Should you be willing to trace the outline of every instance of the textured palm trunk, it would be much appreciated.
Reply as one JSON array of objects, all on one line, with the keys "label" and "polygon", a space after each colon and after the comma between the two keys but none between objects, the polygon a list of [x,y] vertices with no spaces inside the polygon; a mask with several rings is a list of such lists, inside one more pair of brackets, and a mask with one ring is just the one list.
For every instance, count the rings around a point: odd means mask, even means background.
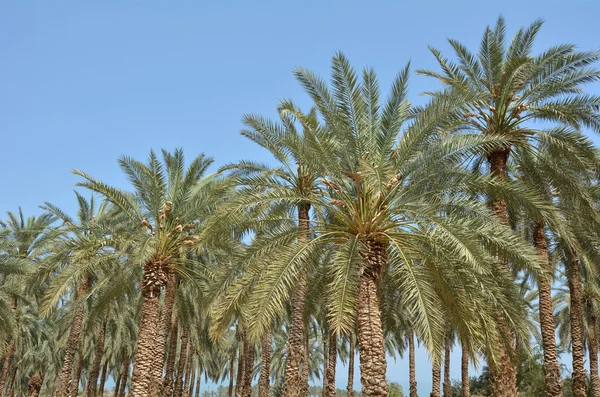
[{"label": "textured palm trunk", "polygon": [[[510,357],[510,353],[507,349],[502,340],[498,340],[497,345],[495,348],[498,353],[497,366],[489,362],[492,397],[513,397],[517,395],[517,387],[516,368]],[[510,146],[508,148],[491,153],[488,157],[492,177],[499,181],[505,180],[507,173],[507,165],[510,152]],[[491,203],[492,210],[497,218],[504,224],[508,226],[508,211],[505,199],[493,199]],[[498,315],[498,322],[499,328],[505,335],[513,335],[502,315]],[[510,271],[507,261],[500,257],[499,266],[509,273]]]},{"label": "textured palm trunk", "polygon": [[233,397],[234,375],[235,359],[235,354],[236,352],[234,348],[232,348],[231,356],[230,360],[229,377],[229,381],[228,394],[226,394],[230,397]]},{"label": "textured palm trunk", "polygon": [[173,394],[174,376],[176,355],[177,353],[178,322],[175,317],[172,322],[170,334],[169,349],[167,361],[163,383],[163,390],[165,396],[170,396]]},{"label": "textured palm trunk", "polygon": [[189,386],[192,370],[193,372],[193,351],[192,344],[188,342],[187,357],[187,362],[185,372],[185,378],[183,386],[183,397],[188,397],[187,390],[189,390]]},{"label": "textured palm trunk", "polygon": [[126,358],[125,362],[124,360],[121,376],[121,382],[118,397],[124,397],[125,395],[125,390],[126,388],[129,375],[129,369],[130,365],[129,358]]},{"label": "textured palm trunk", "polygon": [[185,328],[183,328],[182,331],[180,351],[179,359],[174,390],[173,395],[175,397],[181,397],[182,395],[183,381],[184,369],[187,357],[186,352],[188,349],[188,343],[187,332]]},{"label": "textured palm trunk", "polygon": [[[62,367],[55,390],[55,397],[68,397],[70,389],[75,355],[78,349],[79,343],[79,338],[82,330],[84,311],[84,305],[82,302],[74,315],[66,345],[65,354]],[[77,293],[76,298],[80,299],[86,295],[89,285],[89,281],[86,277],[79,287]]]},{"label": "textured palm trunk", "polygon": [[417,390],[416,372],[415,363],[415,350],[414,335],[414,331],[410,328],[409,337],[409,397],[418,397]]},{"label": "textured palm trunk", "polygon": [[445,346],[444,370],[443,393],[444,397],[452,397],[452,390],[450,374],[450,366],[451,344],[452,342],[449,333],[446,337]]},{"label": "textured palm trunk", "polygon": [[9,374],[9,370],[11,366],[15,351],[15,347],[16,349],[14,338],[9,343],[7,348],[7,352],[6,356],[4,360],[4,365],[2,371],[0,375],[0,396],[2,396],[5,388],[7,378]]},{"label": "textured palm trunk", "polygon": [[551,267],[548,254],[548,245],[543,222],[535,222],[533,230],[534,245],[538,251],[543,265],[548,274],[538,274],[538,285],[539,313],[544,361],[543,365],[544,371],[545,395],[548,397],[557,397],[562,396],[562,388],[560,376],[560,368],[558,363],[555,332],[554,314],[551,290],[551,282],[549,274],[551,274]]},{"label": "textured palm trunk", "polygon": [[434,362],[432,364],[432,390],[430,394],[430,397],[441,397],[440,394],[441,371],[440,364],[435,362]]},{"label": "textured palm trunk", "polygon": [[573,386],[573,397],[585,397],[587,392],[586,377],[586,372],[584,366],[584,354],[583,325],[582,320],[583,316],[581,292],[581,285],[579,275],[579,258],[574,254],[568,270],[568,282],[570,293],[570,320],[572,348],[572,362],[573,372],[572,376]]},{"label": "textured palm trunk", "polygon": [[376,283],[387,260],[387,246],[372,242],[369,245],[369,251],[364,254],[365,268],[360,278],[360,283],[357,308],[357,331],[360,363],[361,381],[363,389],[363,395],[367,397],[388,396],[388,387],[386,377],[387,366],[385,352],[380,303]]},{"label": "textured palm trunk", "polygon": [[150,388],[154,350],[157,331],[157,327],[159,320],[159,302],[161,287],[164,282],[160,276],[162,270],[159,263],[152,262],[147,262],[144,266],[144,270],[141,288],[142,290],[142,315],[136,349],[133,364],[133,371],[130,389],[132,397],[146,397],[150,396]]},{"label": "textured palm trunk", "polygon": [[119,373],[116,380],[115,385],[114,393],[114,397],[119,397],[120,388],[121,380],[121,373]]},{"label": "textured palm trunk", "polygon": [[168,335],[172,325],[172,316],[175,299],[177,283],[176,276],[173,274],[168,277],[166,286],[164,302],[162,308],[160,320],[160,325],[156,336],[155,349],[152,365],[151,384],[150,384],[152,396],[160,395],[162,386],[163,370],[165,363]]},{"label": "textured palm trunk", "polygon": [[355,350],[355,343],[354,338],[352,335],[349,339],[349,346],[350,344],[349,353],[348,375],[347,390],[347,397],[353,397],[354,395],[353,383],[354,377],[354,372]]},{"label": "textured palm trunk", "polygon": [[337,339],[336,335],[334,331],[330,329],[329,334],[329,339],[328,348],[329,346],[328,359],[326,372],[327,384],[327,389],[325,393],[325,397],[335,397],[336,395],[335,379],[336,375],[337,349]]},{"label": "textured palm trunk", "polygon": [[590,317],[588,344],[589,348],[588,348],[590,367],[590,373],[592,393],[592,397],[600,397],[600,379],[598,371],[598,350],[597,327],[597,316],[590,307],[590,313],[592,313]]},{"label": "textured palm trunk", "polygon": [[[202,370],[201,366],[198,370],[196,384],[195,397],[199,397],[200,396],[201,380]],[[229,394],[227,395],[231,396],[231,394]],[[229,392],[231,393],[231,391]]]},{"label": "textured palm trunk", "polygon": [[89,376],[87,391],[87,397],[96,397],[97,389],[98,378],[100,370],[104,349],[105,325],[103,324],[101,328],[99,333],[95,351],[94,361],[91,368]]},{"label": "textured palm trunk", "polygon": [[265,332],[262,339],[262,353],[261,372],[259,382],[259,397],[269,397],[270,391],[270,377],[271,355],[272,337],[271,332]]},{"label": "textured palm trunk", "polygon": [[245,377],[245,360],[246,332],[242,331],[239,335],[238,346],[238,356],[237,375],[235,389],[235,397],[241,397],[243,392],[243,384]]},{"label": "textured palm trunk", "polygon": [[84,358],[83,353],[83,343],[80,341],[78,351],[78,358],[76,364],[75,373],[72,382],[70,390],[70,397],[77,397],[79,389],[79,383],[80,381]]},{"label": "textured palm trunk", "polygon": [[328,346],[329,340],[327,331],[324,328],[322,331],[323,353],[323,378],[322,393],[322,397],[327,397],[328,381],[327,373],[328,363],[328,357],[329,351]]},{"label": "textured palm trunk", "polygon": [[108,360],[105,360],[105,362],[102,368],[98,393],[99,396],[102,397],[104,396],[105,384],[107,375],[108,365]]},{"label": "textured palm trunk", "polygon": [[244,348],[245,352],[245,361],[244,368],[245,366],[243,382],[242,397],[251,397],[252,391],[252,383],[254,364],[255,351],[254,344],[250,342],[248,338],[245,338]]},{"label": "textured palm trunk", "polygon": [[28,383],[28,397],[38,397],[40,393],[43,383],[43,379],[39,373],[37,373],[31,377]]},{"label": "textured palm trunk", "polygon": [[304,333],[304,358],[300,373],[301,375],[301,383],[300,392],[301,396],[308,396],[309,392],[309,376],[310,372],[309,363],[309,334],[307,329]]},{"label": "textured palm trunk", "polygon": [[[293,296],[292,305],[291,322],[287,346],[287,359],[283,389],[283,395],[287,397],[298,397],[303,395],[304,383],[300,372],[303,365],[305,356],[303,339],[304,329],[304,311],[306,290],[307,286],[308,270],[306,266],[300,272],[299,276]],[[299,243],[304,243],[308,241],[309,237],[309,216],[310,204],[306,203],[301,203],[298,207],[299,229],[299,235],[298,239]]]},{"label": "textured palm trunk", "polygon": [[14,397],[14,387],[16,374],[17,370],[17,366],[14,366],[10,371],[6,385],[7,389],[6,394],[7,397]]},{"label": "textured palm trunk", "polygon": [[462,397],[470,397],[470,392],[469,369],[469,353],[467,345],[463,342],[461,345],[462,354],[461,361],[461,371],[462,393]]}]

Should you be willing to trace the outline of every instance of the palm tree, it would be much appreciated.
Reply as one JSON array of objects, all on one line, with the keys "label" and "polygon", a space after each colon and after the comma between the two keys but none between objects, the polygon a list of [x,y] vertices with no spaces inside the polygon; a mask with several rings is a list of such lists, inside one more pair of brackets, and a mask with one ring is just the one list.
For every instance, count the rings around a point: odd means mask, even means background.
[{"label": "palm tree", "polygon": [[[433,95],[446,95],[451,91],[461,92],[471,98],[466,104],[465,115],[469,123],[469,130],[478,132],[484,135],[502,135],[509,139],[503,147],[484,152],[492,176],[499,181],[506,180],[508,160],[513,147],[523,145],[535,145],[535,140],[554,139],[565,139],[560,129],[548,131],[534,128],[530,122],[539,121],[575,128],[585,126],[600,132],[600,117],[597,112],[600,102],[600,97],[583,94],[583,85],[600,79],[600,72],[591,66],[600,56],[598,52],[577,52],[574,46],[565,44],[553,47],[537,56],[532,55],[532,49],[536,36],[542,25],[542,21],[538,20],[526,28],[519,29],[509,46],[505,41],[505,20],[500,16],[494,28],[488,27],[483,36],[479,52],[475,55],[458,41],[449,40],[458,60],[457,64],[443,57],[438,50],[430,48],[442,68],[442,73],[423,71],[419,73],[434,77],[444,85],[444,91]],[[511,346],[497,346],[502,351],[497,365],[491,365],[492,371],[493,396],[516,396],[516,368],[510,357]],[[550,353],[545,370],[550,375],[546,379],[546,395],[558,397],[561,393],[556,374],[557,363]],[[508,209],[506,201],[499,197],[490,196],[493,212],[502,223],[508,224]],[[506,320],[499,317],[501,327],[506,328]],[[500,260],[501,265],[507,269],[508,261]]]},{"label": "palm tree", "polygon": [[139,285],[142,292],[142,309],[138,341],[133,364],[133,373],[131,383],[131,393],[136,396],[148,396],[151,384],[159,380],[151,378],[151,370],[156,350],[155,341],[158,329],[161,291],[172,273],[178,272],[184,262],[181,253],[184,248],[194,246],[198,243],[194,231],[198,226],[195,222],[203,219],[210,211],[221,191],[214,177],[203,178],[205,171],[213,160],[202,155],[197,156],[186,169],[183,151],[177,148],[173,154],[163,150],[163,162],[152,151],[146,164],[124,156],[119,159],[120,166],[131,182],[135,190],[131,193],[112,187],[80,171],[73,171],[86,180],[78,185],[101,194],[123,214],[127,217],[131,225],[127,233],[121,237],[130,248],[125,250],[128,259],[131,263],[143,266],[143,275]]}]

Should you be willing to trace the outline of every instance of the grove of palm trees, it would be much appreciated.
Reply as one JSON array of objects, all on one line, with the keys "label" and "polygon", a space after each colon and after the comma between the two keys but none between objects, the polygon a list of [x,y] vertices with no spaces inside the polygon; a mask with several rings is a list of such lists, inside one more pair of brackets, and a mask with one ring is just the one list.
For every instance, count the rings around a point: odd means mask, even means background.
[{"label": "grove of palm trees", "polygon": [[[392,83],[379,81],[374,68],[356,69],[341,51],[332,55],[329,77],[298,67],[292,73],[311,103],[303,107],[293,98],[279,101],[273,117],[250,113],[242,115],[242,136],[264,154],[264,162],[243,158],[224,165],[191,145],[177,150],[153,149],[145,159],[123,155],[117,159],[126,188],[84,169],[71,171],[76,179],[73,214],[41,196],[35,215],[13,207],[0,217],[0,396],[95,397],[191,397],[204,395],[207,383],[220,386],[216,395],[231,397],[417,396],[417,378],[432,379],[430,397],[600,396],[598,357],[600,301],[600,151],[590,138],[600,131],[600,96],[591,94],[588,87],[600,80],[599,53],[559,42],[541,49],[535,40],[543,26],[541,19],[511,32],[501,16],[482,33],[479,47],[471,48],[450,38],[451,53],[429,47],[437,67],[428,71],[412,64],[399,65]],[[411,385],[404,392],[390,378],[388,362],[393,355],[409,358],[407,372],[393,375]],[[427,76],[437,88],[424,93],[408,91],[414,75]],[[432,370],[416,365],[415,349],[426,350]],[[424,105],[414,105],[412,96],[424,94]],[[460,368],[461,379],[451,379],[450,368]],[[461,361],[451,360],[451,350],[460,351]],[[360,373],[360,384],[353,383],[354,373]]]}]

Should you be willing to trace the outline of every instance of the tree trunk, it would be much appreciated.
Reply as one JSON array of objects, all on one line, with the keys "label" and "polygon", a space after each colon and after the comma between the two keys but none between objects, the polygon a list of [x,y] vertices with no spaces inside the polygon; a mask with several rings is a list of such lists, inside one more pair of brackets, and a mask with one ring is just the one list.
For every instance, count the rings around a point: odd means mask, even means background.
[{"label": "tree trunk", "polygon": [[129,358],[127,357],[123,365],[121,377],[121,383],[118,397],[124,397],[125,395],[125,390],[126,388],[129,375],[129,371],[130,363]]},{"label": "tree trunk", "polygon": [[252,389],[252,384],[254,364],[255,350],[254,344],[250,342],[248,338],[245,338],[245,362],[244,366],[245,368],[244,373],[243,386],[242,397],[251,397]]},{"label": "tree trunk", "polygon": [[6,386],[7,389],[6,394],[7,397],[14,397],[14,386],[16,374],[18,367],[14,366],[11,370],[9,374]]},{"label": "tree trunk", "polygon": [[37,373],[31,377],[28,383],[28,397],[38,397],[40,393],[43,383],[43,378],[39,375],[41,374]]},{"label": "tree trunk", "polygon": [[383,245],[368,241],[370,251],[364,254],[366,265],[360,280],[357,309],[358,344],[360,356],[360,363],[361,381],[363,388],[364,397],[387,396],[388,388],[386,377],[386,371],[387,367],[384,344],[384,340],[380,304],[376,282],[387,259],[387,248]]},{"label": "tree trunk", "polygon": [[452,342],[449,331],[446,336],[444,364],[444,374],[443,389],[443,393],[444,397],[452,397],[452,390],[450,374],[450,366],[451,344]]},{"label": "tree trunk", "polygon": [[409,397],[418,397],[417,390],[416,372],[415,363],[415,350],[414,335],[414,331],[410,328],[409,337]]},{"label": "tree trunk", "polygon": [[155,349],[152,365],[152,369],[151,382],[150,386],[152,395],[160,395],[163,377],[163,370],[165,362],[168,334],[172,327],[172,316],[175,299],[177,283],[176,276],[172,273],[167,280],[164,301],[161,314],[159,327],[157,333],[154,349]]},{"label": "tree trunk", "polygon": [[100,383],[98,392],[98,396],[103,397],[104,395],[105,384],[107,375],[108,360],[105,360],[105,362],[102,368],[100,379]]},{"label": "tree trunk", "polygon": [[243,387],[245,376],[245,360],[246,332],[242,331],[239,335],[238,344],[238,349],[239,353],[238,356],[237,375],[235,389],[235,397],[242,397],[243,391]]},{"label": "tree trunk", "polygon": [[79,386],[83,364],[84,359],[83,352],[83,342],[81,341],[78,348],[78,357],[74,375],[73,380],[71,384],[70,393],[71,397],[78,397]]},{"label": "tree trunk", "polygon": [[[288,339],[287,348],[287,359],[283,389],[283,395],[287,397],[298,397],[302,395],[304,389],[300,370],[304,362],[304,314],[305,298],[307,285],[308,269],[306,264],[299,274],[292,300],[292,305],[291,322]],[[309,236],[309,216],[310,204],[306,203],[298,204],[299,232],[298,242],[301,244],[308,242]]]},{"label": "tree trunk", "polygon": [[14,339],[11,339],[8,346],[6,356],[4,360],[4,365],[2,371],[0,375],[0,396],[4,395],[3,394],[10,367],[11,366],[15,351],[15,343]]},{"label": "tree trunk", "polygon": [[440,364],[435,362],[432,362],[432,391],[430,395],[432,397],[441,397],[440,393],[441,371]]},{"label": "tree trunk", "polygon": [[301,375],[300,392],[301,396],[308,396],[309,392],[309,379],[310,371],[309,362],[310,364],[309,357],[309,352],[310,348],[309,343],[309,330],[305,329],[304,336],[304,357],[303,362],[300,373]]},{"label": "tree trunk", "polygon": [[562,388],[560,376],[560,368],[558,363],[555,332],[555,328],[550,276],[552,272],[548,254],[548,245],[545,233],[545,228],[543,222],[535,222],[533,233],[534,244],[541,258],[541,262],[548,274],[538,274],[537,280],[538,284],[539,313],[544,361],[543,365],[544,371],[545,393],[546,397],[557,397],[562,396]]},{"label": "tree trunk", "polygon": [[174,379],[175,363],[177,351],[178,329],[178,322],[176,318],[174,318],[171,326],[169,348],[165,373],[165,376],[163,382],[163,390],[165,396],[172,396],[173,392]]},{"label": "tree trunk", "polygon": [[236,352],[234,348],[232,348],[230,363],[229,374],[229,382],[228,393],[228,397],[233,397],[234,376],[235,360],[235,354]]},{"label": "tree trunk", "polygon": [[337,351],[337,338],[335,332],[330,328],[329,335],[329,349],[327,367],[326,371],[327,385],[327,389],[325,393],[326,397],[336,397],[336,388],[335,381],[336,373]]},{"label": "tree trunk", "polygon": [[462,397],[470,397],[470,392],[469,369],[469,353],[468,348],[464,342],[461,343],[462,356],[461,359],[461,370],[462,392]]},{"label": "tree trunk", "polygon": [[185,379],[183,385],[183,391],[182,396],[187,397],[186,392],[189,388],[189,382],[191,377],[193,360],[193,350],[192,343],[188,343],[187,354],[187,360],[185,372]]},{"label": "tree trunk", "polygon": [[270,393],[270,377],[271,355],[271,350],[272,340],[271,331],[264,333],[262,340],[262,355],[261,372],[259,382],[259,397],[269,397]]},{"label": "tree trunk", "polygon": [[354,371],[355,349],[355,343],[354,336],[350,336],[349,341],[350,346],[349,351],[348,377],[347,388],[347,397],[354,397],[353,383],[354,377]]},{"label": "tree trunk", "polygon": [[114,392],[114,397],[119,397],[120,388],[121,378],[121,373],[119,373],[116,380]]},{"label": "tree trunk", "polygon": [[190,368],[191,373],[190,380],[188,384],[186,395],[186,397],[192,397],[193,395],[194,388],[196,375],[196,368],[192,365],[191,370]]},{"label": "tree trunk", "polygon": [[327,397],[328,383],[327,371],[328,367],[328,356],[329,352],[328,345],[329,341],[328,334],[327,330],[323,329],[322,332],[323,355],[323,380],[322,393],[322,397]]},{"label": "tree trunk", "polygon": [[581,295],[581,285],[579,275],[579,259],[574,253],[568,271],[568,281],[570,293],[570,318],[572,349],[572,360],[573,372],[572,376],[573,388],[573,397],[585,397],[587,392],[586,375],[584,364],[584,355],[583,326],[582,321],[583,315]]},{"label": "tree trunk", "polygon": [[[55,397],[67,397],[71,388],[71,382],[75,355],[78,350],[80,336],[83,323],[84,305],[82,301],[79,308],[75,311],[66,345],[65,356],[63,360],[63,364],[55,390]],[[83,299],[87,293],[89,283],[89,279],[86,277],[78,289],[76,297],[78,299]]]},{"label": "tree trunk", "polygon": [[589,350],[588,348],[590,367],[590,372],[592,393],[592,397],[600,397],[600,379],[598,371],[598,354],[597,319],[597,315],[594,313],[592,308],[589,309],[591,314],[590,318],[589,331],[588,342]]},{"label": "tree trunk", "polygon": [[88,382],[87,393],[87,397],[96,397],[98,378],[100,371],[101,364],[104,350],[105,326],[106,325],[102,324],[98,338],[96,346],[94,360],[90,373]]},{"label": "tree trunk", "polygon": [[186,353],[188,349],[188,343],[187,332],[185,328],[183,328],[182,331],[180,351],[178,366],[177,370],[176,379],[175,385],[173,393],[173,397],[181,397],[182,395],[183,381],[184,369],[186,361]]},{"label": "tree trunk", "polygon": [[[195,397],[200,397],[201,379],[202,372],[202,368],[200,366],[198,369],[196,384]],[[230,386],[230,393],[231,393],[231,387],[233,386]],[[230,394],[227,395],[231,396],[231,394]]]},{"label": "tree trunk", "polygon": [[[488,365],[490,369],[490,375],[492,394],[493,397],[513,397],[517,395],[516,376],[516,368],[510,357],[510,353],[507,349],[502,340],[498,340],[496,348],[498,355],[497,366],[488,361]],[[501,181],[505,180],[507,173],[506,167],[511,148],[507,148],[493,152],[488,157],[492,177],[496,180]],[[495,215],[503,224],[508,225],[508,213],[506,201],[503,199],[494,198],[491,202],[491,206]],[[512,334],[508,325],[502,315],[498,315],[498,321],[499,329],[507,336]],[[499,266],[507,272],[511,272],[506,259],[499,258]]]}]

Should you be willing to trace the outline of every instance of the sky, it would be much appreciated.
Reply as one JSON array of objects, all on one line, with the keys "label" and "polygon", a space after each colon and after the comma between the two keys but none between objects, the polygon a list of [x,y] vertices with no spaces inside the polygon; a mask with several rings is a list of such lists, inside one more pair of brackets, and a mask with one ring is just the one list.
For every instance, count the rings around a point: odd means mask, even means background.
[{"label": "sky", "polygon": [[[7,211],[17,211],[20,205],[26,216],[40,213],[39,205],[48,201],[72,213],[76,209],[74,186],[80,179],[70,172],[77,168],[111,184],[124,188],[128,186],[115,160],[124,154],[144,161],[151,149],[183,147],[189,159],[201,152],[215,158],[215,167],[242,159],[270,161],[269,156],[239,134],[242,114],[251,112],[274,118],[278,100],[291,98],[306,109],[311,104],[291,73],[299,65],[327,77],[331,58],[337,50],[346,53],[355,67],[374,66],[384,93],[395,75],[410,61],[413,69],[437,67],[427,46],[435,46],[451,57],[446,38],[456,38],[475,51],[485,27],[502,14],[507,20],[509,38],[519,28],[540,17],[546,20],[535,47],[536,52],[560,43],[573,43],[583,50],[600,49],[600,3],[594,0],[496,1],[332,1],[142,1],[124,0],[86,1],[63,0],[49,1],[5,0],[0,3],[0,138],[0,220]],[[426,353],[420,350],[416,360],[420,394],[429,394],[430,370]],[[388,363],[388,377],[408,390],[408,364],[406,359]],[[438,87],[433,80],[415,75],[411,81],[411,101],[423,103],[422,91]],[[453,354],[452,378],[460,378],[460,353],[458,348]],[[346,387],[346,369],[339,366],[338,387]],[[600,94],[597,84],[589,92]],[[356,370],[355,386],[361,384]]]}]

